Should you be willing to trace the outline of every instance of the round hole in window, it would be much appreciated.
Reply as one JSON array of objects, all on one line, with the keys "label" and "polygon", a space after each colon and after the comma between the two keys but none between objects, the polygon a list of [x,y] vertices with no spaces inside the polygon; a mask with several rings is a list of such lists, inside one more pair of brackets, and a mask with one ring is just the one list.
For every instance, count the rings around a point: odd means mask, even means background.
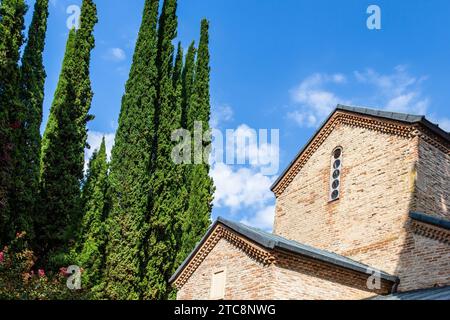
[{"label": "round hole in window", "polygon": [[340,158],[341,154],[342,154],[342,150],[340,149],[336,149],[334,152],[334,158],[336,159]]},{"label": "round hole in window", "polygon": [[333,165],[334,169],[338,169],[340,167],[341,163],[341,161],[340,160],[336,160]]},{"label": "round hole in window", "polygon": [[333,175],[333,179],[337,179],[340,175],[340,170],[336,170],[334,171],[332,177]]},{"label": "round hole in window", "polygon": [[340,193],[336,190],[334,190],[331,195],[332,200],[334,200],[338,198],[339,194]]},{"label": "round hole in window", "polygon": [[334,180],[332,184],[332,188],[335,189],[337,189],[338,188],[340,183],[339,184],[339,180]]}]

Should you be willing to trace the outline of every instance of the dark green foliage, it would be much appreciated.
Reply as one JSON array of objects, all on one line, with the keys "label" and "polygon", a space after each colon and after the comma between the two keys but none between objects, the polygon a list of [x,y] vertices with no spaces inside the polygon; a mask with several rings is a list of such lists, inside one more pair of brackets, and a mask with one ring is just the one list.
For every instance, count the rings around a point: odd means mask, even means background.
[{"label": "dark green foliage", "polygon": [[27,9],[24,0],[2,0],[0,4],[0,244],[12,239],[15,232],[16,224],[21,224],[21,220],[16,220],[11,205],[11,198],[14,198],[16,191],[14,180],[16,162],[20,160],[20,149],[17,147],[20,140],[20,133],[22,124],[25,114],[23,106],[20,100],[19,93],[20,70],[18,64],[20,56],[20,49],[24,41],[23,31],[24,27],[24,16]]},{"label": "dark green foliage", "polygon": [[122,103],[115,143],[112,153],[111,172],[110,178],[113,203],[111,218],[108,224],[110,238],[107,248],[107,271],[108,283],[106,291],[108,296],[112,299],[138,299],[142,297],[143,262],[147,257],[143,248],[146,236],[150,190],[150,172],[153,152],[155,107],[157,95],[156,83],[158,75],[156,66],[157,52],[157,35],[156,31],[159,0],[146,0],[144,9],[142,22],[137,41],[133,62]]},{"label": "dark green foliage", "polygon": [[14,219],[11,223],[12,229],[26,231],[32,239],[34,208],[38,197],[39,177],[40,143],[41,143],[40,128],[42,120],[42,109],[44,97],[44,87],[46,75],[44,69],[42,57],[45,43],[45,36],[47,27],[48,7],[48,0],[37,0],[34,7],[34,11],[32,21],[28,33],[28,38],[22,59],[21,70],[21,77],[19,93],[23,109],[23,116],[18,134],[18,139],[17,147],[19,156],[15,163],[14,177],[15,191],[11,196],[11,209],[14,213]]},{"label": "dark green foliage", "polygon": [[86,145],[87,134],[86,123],[93,118],[88,113],[92,97],[92,93],[89,74],[90,58],[91,51],[94,46],[93,29],[97,21],[96,8],[92,0],[84,0],[81,11],[81,21],[79,31],[71,30],[67,44],[63,65],[45,133],[42,141],[40,197],[40,210],[38,214],[37,227],[40,249],[55,258],[55,262],[63,263],[65,261],[56,261],[58,256],[54,254],[67,247],[74,238],[82,216],[80,184],[83,177],[84,157],[84,149]]},{"label": "dark green foliage", "polygon": [[80,251],[78,255],[78,264],[84,269],[83,276],[83,288],[90,288],[96,297],[102,297],[105,283],[106,247],[107,240],[106,221],[110,208],[110,200],[108,174],[108,167],[105,140],[103,139],[100,148],[94,152],[90,160],[85,183],[82,190],[82,200],[84,216],[82,222],[79,239],[80,247]]},{"label": "dark green foliage", "polygon": [[189,108],[193,94],[194,86],[195,63],[195,59],[196,51],[195,44],[196,43],[192,42],[187,52],[185,65],[182,74],[182,119],[181,121],[182,127],[191,130],[193,129],[193,123],[192,119],[188,122],[188,118]]},{"label": "dark green foliage", "polygon": [[173,131],[180,128],[181,118],[181,111],[176,108],[176,95],[173,86],[173,68],[174,48],[171,41],[176,37],[177,25],[176,9],[177,5],[177,0],[165,0],[159,21],[157,66],[158,70],[157,113],[155,119],[157,126],[157,134],[154,149],[156,153],[153,174],[151,182],[151,215],[149,219],[149,232],[145,250],[147,254],[146,277],[144,285],[144,299],[164,299],[168,297],[171,291],[168,281],[174,269],[178,236],[177,231],[178,217],[181,213],[183,201],[180,196],[182,176],[181,166],[177,165],[172,161],[171,154],[175,143],[170,139]]},{"label": "dark green foliage", "polygon": [[[180,264],[194,248],[196,244],[205,233],[210,224],[210,219],[214,190],[213,182],[209,174],[210,167],[208,163],[204,160],[202,164],[195,164],[185,172],[187,173],[186,182],[189,192],[188,203],[188,207],[181,220],[182,228],[181,247],[178,252],[177,264]],[[195,122],[200,123],[204,132],[209,131],[210,109],[210,100],[209,85],[210,75],[208,22],[204,19],[201,24],[201,34],[195,71],[195,81],[192,96],[187,98],[191,101],[188,110],[188,128],[192,130],[191,124]],[[203,149],[209,150],[211,146],[210,141],[203,141]]]}]

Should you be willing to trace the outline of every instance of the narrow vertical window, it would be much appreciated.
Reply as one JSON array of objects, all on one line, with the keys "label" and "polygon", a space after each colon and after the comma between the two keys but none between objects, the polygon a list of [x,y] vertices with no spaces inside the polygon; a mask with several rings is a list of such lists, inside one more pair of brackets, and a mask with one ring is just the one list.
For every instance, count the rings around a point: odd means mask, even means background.
[{"label": "narrow vertical window", "polygon": [[220,300],[224,299],[225,295],[226,275],[226,270],[224,269],[219,269],[214,272],[212,276],[211,289],[210,294],[210,298],[214,300]]},{"label": "narrow vertical window", "polygon": [[342,165],[342,158],[343,156],[341,147],[337,147],[333,152],[332,154],[331,161],[331,166],[330,189],[330,193],[329,200],[332,201],[336,200],[340,198],[340,187],[341,183]]}]

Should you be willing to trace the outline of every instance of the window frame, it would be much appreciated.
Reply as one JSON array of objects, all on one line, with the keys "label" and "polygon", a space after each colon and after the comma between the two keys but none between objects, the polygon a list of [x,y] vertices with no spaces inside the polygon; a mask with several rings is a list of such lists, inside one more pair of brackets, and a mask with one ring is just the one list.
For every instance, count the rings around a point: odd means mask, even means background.
[{"label": "window frame", "polygon": [[[343,156],[344,152],[342,146],[338,146],[333,149],[333,150],[331,154],[330,169],[329,187],[328,198],[328,202],[331,203],[337,201],[341,198],[342,175],[343,161]],[[334,172],[339,169],[339,174],[336,179],[334,176]],[[337,150],[340,150],[340,155],[336,159],[335,154]],[[335,188],[333,188],[333,183],[338,180],[338,186]],[[339,167],[335,168],[335,165],[336,161],[340,161]],[[335,198],[334,199],[333,194],[336,190],[338,193],[337,197]]]}]

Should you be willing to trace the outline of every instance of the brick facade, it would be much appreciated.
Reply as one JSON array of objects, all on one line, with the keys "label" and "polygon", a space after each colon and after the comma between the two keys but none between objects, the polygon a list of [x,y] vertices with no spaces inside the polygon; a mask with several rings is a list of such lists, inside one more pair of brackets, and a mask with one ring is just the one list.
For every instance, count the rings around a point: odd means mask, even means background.
[{"label": "brick facade", "polygon": [[[347,257],[398,277],[400,281],[397,290],[406,291],[450,284],[450,231],[413,220],[408,216],[412,210],[438,218],[450,220],[450,157],[449,144],[418,125],[406,124],[374,117],[356,115],[346,112],[336,112],[318,132],[313,140],[303,151],[273,189],[277,197],[274,230],[276,235]],[[384,283],[379,292],[371,292],[365,285],[366,276],[305,258],[293,257],[285,253],[269,253],[266,257],[243,250],[243,245],[234,243],[229,237],[217,240],[208,251],[200,252],[204,259],[193,267],[187,280],[183,280],[178,292],[178,299],[209,299],[212,273],[218,268],[227,268],[226,299],[362,299],[378,294],[388,294],[393,283]],[[343,151],[340,199],[329,202],[332,151],[341,146]],[[277,258],[268,259],[271,255]]]},{"label": "brick facade", "polygon": [[[397,276],[401,279],[399,290],[410,290],[438,285],[450,285],[450,245],[415,234],[408,215],[410,211],[419,211],[438,217],[450,219],[450,156],[417,136],[405,137],[363,128],[344,125],[337,125],[327,138],[314,153],[289,185],[277,199],[276,213],[274,233],[293,240],[346,256]],[[337,146],[343,147],[343,173],[341,181],[341,198],[333,203],[328,201],[331,152]]]},{"label": "brick facade", "polygon": [[275,264],[262,264],[234,244],[225,239],[221,239],[208,254],[197,269],[181,287],[178,291],[177,300],[207,300],[211,298],[211,285],[213,273],[217,270],[226,269],[226,277],[225,300],[304,299],[312,300],[327,299],[361,299],[371,297],[380,294],[388,294],[393,284],[382,281],[382,289],[373,291],[367,289],[366,283],[369,275],[360,274],[308,259],[295,257],[284,253],[278,253],[279,262]]}]

